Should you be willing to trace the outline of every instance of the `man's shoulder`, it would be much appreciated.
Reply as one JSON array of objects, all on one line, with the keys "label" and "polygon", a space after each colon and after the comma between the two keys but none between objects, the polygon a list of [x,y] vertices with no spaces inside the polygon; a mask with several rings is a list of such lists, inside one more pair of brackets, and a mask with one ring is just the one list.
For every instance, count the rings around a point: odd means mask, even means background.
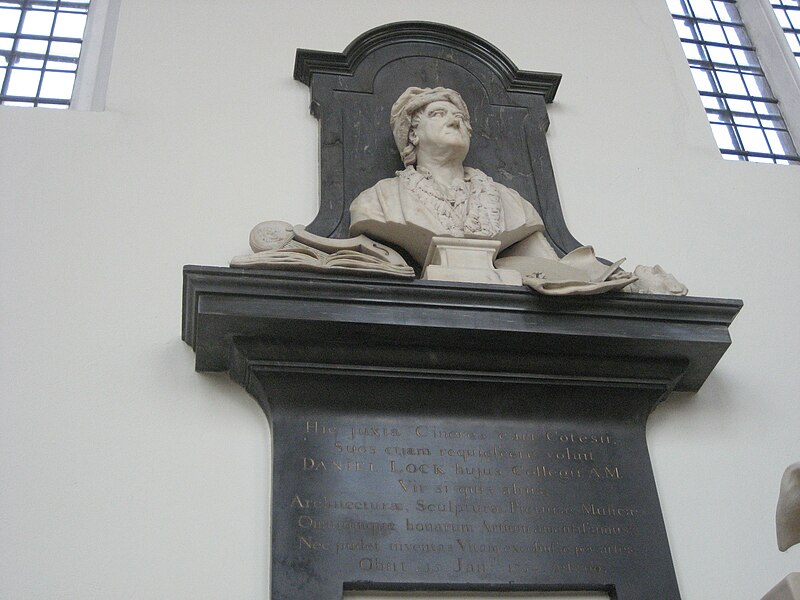
[{"label": "man's shoulder", "polygon": [[374,220],[381,221],[386,218],[387,202],[391,202],[396,201],[399,197],[399,176],[383,179],[361,192],[352,202],[350,206],[351,219],[351,223],[366,220]]},{"label": "man's shoulder", "polygon": [[354,199],[352,204],[373,202],[377,201],[379,197],[387,195],[397,194],[400,177],[396,176],[380,180],[370,187],[364,190]]}]

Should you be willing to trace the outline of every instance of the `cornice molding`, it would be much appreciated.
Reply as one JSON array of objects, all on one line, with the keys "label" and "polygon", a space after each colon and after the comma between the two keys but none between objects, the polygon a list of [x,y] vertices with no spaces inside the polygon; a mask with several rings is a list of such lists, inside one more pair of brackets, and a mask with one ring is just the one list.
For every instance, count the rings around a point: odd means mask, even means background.
[{"label": "cornice molding", "polygon": [[469,32],[443,24],[419,21],[389,23],[369,30],[350,43],[342,53],[297,49],[293,78],[310,86],[314,74],[341,76],[353,76],[360,63],[370,54],[386,46],[408,43],[424,43],[440,45],[459,50],[479,60],[499,76],[505,83],[508,91],[539,94],[549,103],[553,101],[562,76],[557,73],[526,71],[521,70],[499,49],[487,41]]}]

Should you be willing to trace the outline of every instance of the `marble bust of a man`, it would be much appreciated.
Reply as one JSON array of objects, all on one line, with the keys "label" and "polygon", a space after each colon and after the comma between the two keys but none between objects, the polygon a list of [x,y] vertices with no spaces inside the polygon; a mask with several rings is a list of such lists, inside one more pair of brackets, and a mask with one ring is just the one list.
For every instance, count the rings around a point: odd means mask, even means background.
[{"label": "marble bust of a man", "polygon": [[458,92],[443,87],[431,88],[410,87],[401,95],[392,107],[390,121],[394,140],[406,167],[394,177],[382,180],[356,197],[351,205],[351,235],[363,234],[402,248],[420,265],[424,264],[433,239],[442,236],[456,238],[497,240],[499,245],[495,266],[520,271],[523,282],[543,293],[560,294],[587,294],[622,288],[636,280],[635,276],[597,261],[591,247],[582,247],[560,259],[545,237],[543,221],[534,208],[514,190],[496,182],[482,171],[462,165],[470,147],[471,128],[469,110]]}]

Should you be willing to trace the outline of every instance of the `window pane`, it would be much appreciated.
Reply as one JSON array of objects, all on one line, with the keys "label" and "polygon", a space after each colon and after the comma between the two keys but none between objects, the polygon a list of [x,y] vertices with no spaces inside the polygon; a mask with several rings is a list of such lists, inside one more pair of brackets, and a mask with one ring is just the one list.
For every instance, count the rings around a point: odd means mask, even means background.
[{"label": "window pane", "polygon": [[711,126],[715,138],[720,149],[736,149],[736,145],[733,133],[733,127],[726,125],[718,125],[712,124]]},{"label": "window pane", "polygon": [[705,60],[706,58],[698,45],[686,42],[682,42],[682,45],[687,58],[695,60]]},{"label": "window pane", "polygon": [[672,14],[681,15],[688,14],[688,9],[684,3],[680,0],[667,0],[667,4]]},{"label": "window pane", "polygon": [[704,23],[700,23],[698,26],[703,39],[706,41],[718,43],[726,43],[726,40],[723,27],[719,25]]},{"label": "window pane", "polygon": [[17,51],[44,55],[47,51],[47,41],[36,40],[20,39],[17,45]]},{"label": "window pane", "polygon": [[737,64],[741,66],[752,66],[756,67],[760,64],[755,53],[751,50],[737,49],[733,48],[732,52],[735,58]]},{"label": "window pane", "polygon": [[725,110],[725,105],[722,99],[716,97],[708,96],[701,96],[702,103],[707,109],[718,110]]},{"label": "window pane", "polygon": [[758,127],[760,126],[760,122],[758,118],[754,116],[745,116],[737,114],[733,116],[733,121],[736,125],[741,126],[747,126]]},{"label": "window pane", "polygon": [[29,35],[50,36],[54,17],[54,13],[42,11],[26,11],[23,19],[22,34]]},{"label": "window pane", "polygon": [[733,4],[725,2],[715,1],[714,5],[718,13],[719,17],[722,21],[735,22],[739,22],[740,18],[738,12]]},{"label": "window pane", "polygon": [[763,131],[757,128],[743,127],[738,129],[741,140],[745,149],[752,152],[765,153],[769,153],[770,151]]},{"label": "window pane", "polygon": [[10,69],[9,82],[7,93],[11,96],[22,96],[35,97],[41,76],[41,71],[30,71],[19,69]]},{"label": "window pane", "polygon": [[687,2],[691,7],[695,17],[706,19],[717,19],[717,14],[711,1],[709,0],[692,0],[691,2]]},{"label": "window pane", "polygon": [[727,43],[734,45],[751,46],[752,43],[743,27],[738,27],[726,26],[723,28],[727,39]]},{"label": "window pane", "polygon": [[741,76],[737,74],[728,72],[718,72],[717,74],[723,91],[728,94],[741,95],[747,95],[747,90]]},{"label": "window pane", "polygon": [[75,71],[77,67],[77,63],[69,61],[52,60],[52,57],[50,61],[49,59],[44,67],[48,70],[69,71]]},{"label": "window pane", "polygon": [[712,47],[707,48],[710,60],[717,63],[728,64],[736,64],[732,50],[730,48],[720,47]]},{"label": "window pane", "polygon": [[780,117],[774,117],[759,115],[758,118],[762,127],[780,130],[784,128],[785,124]]},{"label": "window pane", "polygon": [[78,58],[81,48],[81,43],[63,42],[52,42],[50,48],[50,54],[53,55]]},{"label": "window pane", "polygon": [[19,57],[14,66],[22,68],[27,68],[42,69],[44,65],[43,59],[30,58],[26,57]]},{"label": "window pane", "polygon": [[59,99],[70,99],[75,77],[75,73],[57,72],[45,72],[40,93],[40,97],[44,98]]},{"label": "window pane", "polygon": [[16,33],[21,11],[12,9],[0,8],[0,32]]},{"label": "window pane", "polygon": [[697,28],[694,21],[688,20],[680,20],[676,19],[675,22],[676,29],[678,30],[679,37],[683,38],[694,39],[699,37],[697,33]]},{"label": "window pane", "polygon": [[758,114],[765,115],[772,115],[781,116],[778,107],[774,103],[758,102],[754,102],[754,105]]},{"label": "window pane", "polygon": [[780,130],[766,129],[765,133],[773,152],[779,154],[791,154],[790,150],[792,146],[791,139],[788,132]]},{"label": "window pane", "polygon": [[691,71],[695,81],[695,83],[699,91],[714,92],[716,91],[716,86],[712,76],[707,70],[692,68]]},{"label": "window pane", "polygon": [[771,90],[768,85],[765,78],[763,76],[749,75],[742,75],[749,94],[753,96],[764,97],[771,97]]},{"label": "window pane", "polygon": [[86,15],[74,13],[59,13],[56,20],[54,35],[58,37],[82,38],[86,22]]},{"label": "window pane", "polygon": [[776,8],[775,13],[779,23],[783,28],[790,28],[791,24],[788,17],[787,12],[783,10],[777,10]]}]

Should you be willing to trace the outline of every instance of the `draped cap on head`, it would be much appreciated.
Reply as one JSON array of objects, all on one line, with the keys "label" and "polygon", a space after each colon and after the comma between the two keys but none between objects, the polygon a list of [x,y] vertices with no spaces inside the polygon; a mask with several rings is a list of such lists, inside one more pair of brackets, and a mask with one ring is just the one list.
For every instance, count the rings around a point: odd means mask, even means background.
[{"label": "draped cap on head", "polygon": [[396,145],[401,154],[408,143],[408,136],[414,114],[423,107],[435,101],[447,101],[451,103],[464,113],[468,123],[470,119],[469,112],[466,105],[458,92],[444,87],[428,88],[408,87],[400,96],[391,109],[390,123]]}]

